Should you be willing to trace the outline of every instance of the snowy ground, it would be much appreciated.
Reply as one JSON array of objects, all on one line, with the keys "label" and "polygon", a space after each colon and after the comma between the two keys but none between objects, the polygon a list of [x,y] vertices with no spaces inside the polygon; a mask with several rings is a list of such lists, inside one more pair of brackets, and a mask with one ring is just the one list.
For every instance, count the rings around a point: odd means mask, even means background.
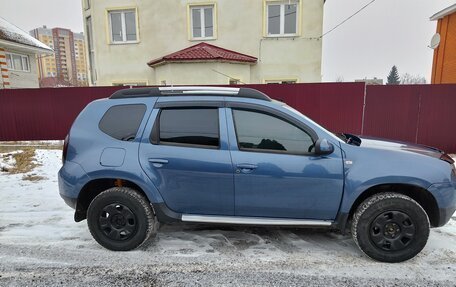
[{"label": "snowy ground", "polygon": [[77,224],[73,220],[73,210],[66,206],[58,194],[56,174],[61,164],[61,150],[36,150],[36,156],[39,166],[29,173],[44,176],[43,181],[23,181],[24,174],[10,174],[0,171],[0,286],[45,286],[60,285],[83,286],[205,286],[209,285],[288,286],[456,286],[456,220],[455,216],[445,227],[432,230],[428,243],[423,252],[413,259],[399,264],[387,264],[372,261],[359,251],[350,237],[319,230],[269,228],[225,227],[180,224],[163,226],[156,241],[143,250],[127,252],[112,252],[102,248],[91,237],[85,221]]}]

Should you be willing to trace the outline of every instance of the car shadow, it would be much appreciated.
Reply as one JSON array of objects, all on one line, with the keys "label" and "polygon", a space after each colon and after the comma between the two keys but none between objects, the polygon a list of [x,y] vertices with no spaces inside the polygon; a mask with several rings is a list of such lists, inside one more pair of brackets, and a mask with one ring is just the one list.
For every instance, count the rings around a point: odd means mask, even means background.
[{"label": "car shadow", "polygon": [[185,223],[174,223],[161,226],[158,232],[158,236],[154,239],[152,244],[148,244],[143,250],[161,252],[165,254],[195,254],[202,251],[206,253],[215,253],[227,255],[238,254],[236,255],[257,254],[269,254],[273,256],[279,254],[290,254],[302,251],[309,252],[324,252],[337,253],[342,256],[349,254],[353,256],[359,256],[360,252],[353,241],[350,234],[341,234],[327,229],[317,228],[306,228],[266,226],[224,225],[201,224]]}]

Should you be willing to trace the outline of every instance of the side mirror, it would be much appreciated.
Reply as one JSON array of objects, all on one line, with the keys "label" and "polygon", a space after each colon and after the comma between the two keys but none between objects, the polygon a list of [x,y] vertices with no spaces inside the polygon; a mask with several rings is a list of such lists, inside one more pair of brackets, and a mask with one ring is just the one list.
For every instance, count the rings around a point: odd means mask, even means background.
[{"label": "side mirror", "polygon": [[316,143],[315,144],[315,153],[318,155],[328,155],[334,152],[334,147],[332,143],[331,143],[326,139],[318,139]]}]

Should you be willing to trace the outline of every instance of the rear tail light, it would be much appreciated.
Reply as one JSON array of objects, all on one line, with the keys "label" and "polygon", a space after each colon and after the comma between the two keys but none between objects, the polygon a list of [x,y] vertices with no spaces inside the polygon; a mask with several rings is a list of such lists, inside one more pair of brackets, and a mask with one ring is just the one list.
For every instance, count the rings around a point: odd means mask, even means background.
[{"label": "rear tail light", "polygon": [[66,159],[67,155],[69,140],[69,136],[68,134],[65,138],[63,146],[62,160],[62,164],[64,164]]}]

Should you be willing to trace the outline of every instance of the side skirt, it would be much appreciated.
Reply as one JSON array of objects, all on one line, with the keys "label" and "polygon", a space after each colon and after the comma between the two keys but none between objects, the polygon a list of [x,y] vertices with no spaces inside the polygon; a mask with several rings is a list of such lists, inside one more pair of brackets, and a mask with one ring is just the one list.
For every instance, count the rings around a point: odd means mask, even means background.
[{"label": "side skirt", "polygon": [[184,222],[207,223],[226,224],[256,225],[263,225],[292,226],[297,226],[320,227],[330,227],[333,223],[332,221],[320,220],[297,219],[275,218],[248,217],[224,216],[200,215],[187,214],[183,214],[181,220]]}]

